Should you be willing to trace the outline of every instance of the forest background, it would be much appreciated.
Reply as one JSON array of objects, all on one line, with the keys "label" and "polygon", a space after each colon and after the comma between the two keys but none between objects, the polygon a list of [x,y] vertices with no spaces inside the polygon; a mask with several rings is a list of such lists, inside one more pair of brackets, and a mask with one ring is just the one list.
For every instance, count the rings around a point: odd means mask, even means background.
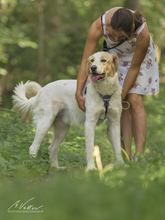
[{"label": "forest background", "polygon": [[[13,88],[21,81],[33,80],[39,82],[42,86],[55,80],[70,78],[76,78],[78,73],[85,43],[90,25],[96,19],[107,10],[113,7],[122,6],[135,10],[139,10],[147,21],[148,28],[155,42],[157,51],[161,81],[164,81],[165,67],[165,43],[165,0],[138,0],[134,1],[128,0],[118,0],[114,1],[106,0],[48,0],[1,0],[0,3],[0,102],[2,107],[8,108],[12,107],[11,95],[13,94]],[[98,50],[102,50],[102,44],[103,38],[99,43]]]},{"label": "forest background", "polygon": [[[131,219],[138,220],[164,220],[165,212],[164,206],[165,202],[165,125],[165,105],[164,98],[165,90],[164,86],[165,76],[165,0],[37,0],[0,0],[0,214],[1,218],[10,220],[29,219],[41,220],[50,219],[65,220],[80,219],[111,220],[127,220]],[[33,80],[39,82],[42,86],[55,80],[68,78],[72,79],[77,77],[87,35],[91,23],[107,10],[117,6],[126,7],[134,10],[138,9],[147,21],[148,28],[155,42],[159,64],[160,82],[160,94],[144,97],[144,104],[147,115],[148,127],[145,154],[145,158],[138,158],[138,163],[129,163],[129,168],[110,166],[108,171],[106,165],[115,160],[113,149],[107,138],[105,123],[96,128],[95,143],[99,146],[102,160],[104,175],[102,179],[98,172],[85,172],[86,166],[86,156],[84,131],[83,127],[72,126],[61,146],[58,153],[59,165],[68,167],[65,171],[54,170],[50,168],[48,148],[52,140],[52,132],[49,131],[42,144],[36,158],[31,158],[28,153],[28,149],[34,139],[35,131],[34,127],[28,123],[22,124],[19,116],[12,108],[12,100],[13,88],[21,81]],[[42,206],[37,213],[31,213],[27,211],[28,206],[22,207],[28,200],[32,208]],[[98,50],[102,50],[102,38],[98,46]],[[132,145],[133,153],[135,149],[133,141]],[[128,162],[124,156],[126,163]]]}]

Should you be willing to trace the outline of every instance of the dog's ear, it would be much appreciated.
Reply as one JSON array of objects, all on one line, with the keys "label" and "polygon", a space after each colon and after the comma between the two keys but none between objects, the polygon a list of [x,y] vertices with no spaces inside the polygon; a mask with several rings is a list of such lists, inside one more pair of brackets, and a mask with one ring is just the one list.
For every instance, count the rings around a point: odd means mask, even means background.
[{"label": "dog's ear", "polygon": [[86,67],[86,71],[89,76],[90,73],[90,65],[91,55],[87,60]]},{"label": "dog's ear", "polygon": [[89,73],[89,59],[88,57],[86,64],[86,71],[88,75]]},{"label": "dog's ear", "polygon": [[117,72],[119,65],[117,58],[117,56],[113,54],[112,55],[113,60],[112,65],[112,69],[113,67],[114,72]]}]

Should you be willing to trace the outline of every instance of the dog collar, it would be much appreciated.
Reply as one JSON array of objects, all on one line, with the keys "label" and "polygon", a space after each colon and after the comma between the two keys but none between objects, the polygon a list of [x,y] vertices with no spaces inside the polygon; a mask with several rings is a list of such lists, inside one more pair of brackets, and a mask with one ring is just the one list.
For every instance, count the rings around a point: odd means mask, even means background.
[{"label": "dog collar", "polygon": [[114,93],[111,95],[104,95],[103,97],[103,95],[99,93],[99,94],[102,99],[104,103],[105,110],[105,114],[104,119],[106,118],[108,110],[109,103],[111,98]]}]

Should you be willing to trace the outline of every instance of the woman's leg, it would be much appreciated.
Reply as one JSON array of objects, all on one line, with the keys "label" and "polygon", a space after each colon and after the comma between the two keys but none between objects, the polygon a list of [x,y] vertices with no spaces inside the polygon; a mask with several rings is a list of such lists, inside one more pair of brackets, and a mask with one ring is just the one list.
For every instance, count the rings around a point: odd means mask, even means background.
[{"label": "woman's leg", "polygon": [[[132,158],[131,149],[133,135],[132,130],[132,121],[130,111],[130,109],[127,109],[128,110],[124,110],[122,111],[121,120],[121,135],[123,140],[122,143],[124,149],[125,147],[125,150],[130,158]],[[122,107],[126,109],[128,107],[128,104],[124,103]],[[126,97],[125,101],[128,101],[128,97]],[[123,143],[124,141],[124,145]]]},{"label": "woman's leg", "polygon": [[128,100],[130,104],[130,112],[132,120],[132,129],[136,147],[135,156],[136,156],[138,152],[144,154],[145,144],[147,133],[147,119],[143,104],[143,96],[141,95],[132,93],[128,95]]}]

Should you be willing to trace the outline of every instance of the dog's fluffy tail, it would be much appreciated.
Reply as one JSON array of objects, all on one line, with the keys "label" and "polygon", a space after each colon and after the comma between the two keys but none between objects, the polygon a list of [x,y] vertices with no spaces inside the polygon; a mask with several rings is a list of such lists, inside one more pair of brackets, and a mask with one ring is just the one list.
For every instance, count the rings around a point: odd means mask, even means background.
[{"label": "dog's fluffy tail", "polygon": [[30,121],[32,121],[33,112],[32,112],[34,108],[36,102],[35,99],[36,99],[35,97],[42,87],[38,84],[39,83],[27,81],[24,85],[23,82],[19,83],[14,89],[14,95],[12,96],[13,102],[13,108],[18,112],[19,112],[22,118],[22,122],[23,122],[28,119]]}]

